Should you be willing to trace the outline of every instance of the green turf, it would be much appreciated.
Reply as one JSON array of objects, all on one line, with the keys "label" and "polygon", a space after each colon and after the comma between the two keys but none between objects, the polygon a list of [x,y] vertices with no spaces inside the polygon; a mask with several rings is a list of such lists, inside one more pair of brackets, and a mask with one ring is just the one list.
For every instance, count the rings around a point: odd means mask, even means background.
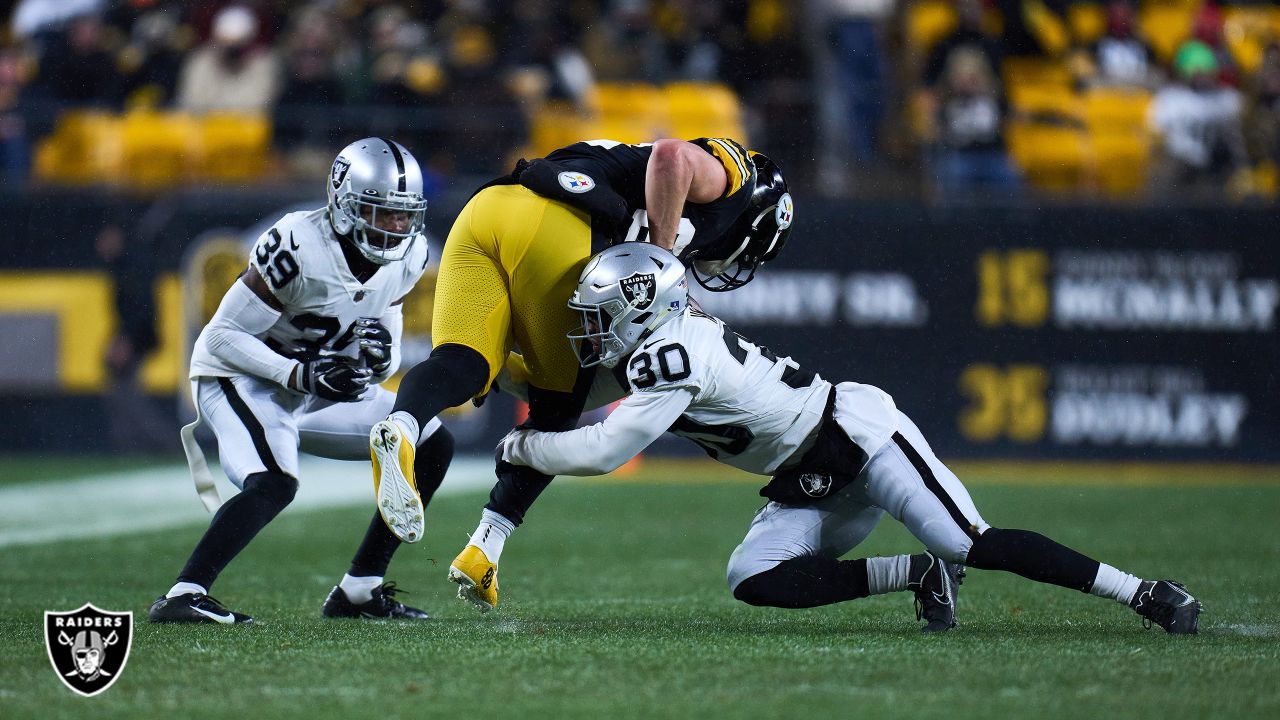
[{"label": "green turf", "polygon": [[0,486],[84,476],[96,473],[117,472],[146,469],[171,464],[181,455],[133,455],[90,457],[74,456],[24,455],[0,455]]},{"label": "green turf", "polygon": [[[906,592],[809,611],[760,610],[733,602],[724,585],[724,566],[759,502],[750,484],[647,482],[643,473],[632,481],[565,484],[548,491],[502,557],[502,605],[484,617],[454,598],[444,571],[478,516],[483,494],[440,498],[429,511],[429,539],[401,550],[390,575],[414,593],[404,598],[437,616],[426,624],[323,621],[317,607],[343,570],[368,518],[364,509],[285,513],[228,570],[213,593],[230,606],[258,617],[252,627],[166,627],[139,623],[129,664],[115,686],[96,699],[75,698],[54,676],[42,646],[42,611],[74,609],[85,602],[142,616],[149,601],[167,587],[202,528],[0,550],[0,718],[362,718],[393,717],[546,718],[759,717],[1133,718],[1280,717],[1280,613],[1276,611],[1280,540],[1274,530],[1280,486],[1177,487],[1013,486],[975,482],[972,493],[987,519],[998,526],[1034,528],[1124,569],[1183,580],[1207,604],[1199,637],[1174,637],[1142,628],[1138,617],[1116,603],[995,573],[972,571],[960,597],[961,627],[943,636],[921,636]],[[857,554],[914,552],[918,545],[891,520],[886,520]]]}]

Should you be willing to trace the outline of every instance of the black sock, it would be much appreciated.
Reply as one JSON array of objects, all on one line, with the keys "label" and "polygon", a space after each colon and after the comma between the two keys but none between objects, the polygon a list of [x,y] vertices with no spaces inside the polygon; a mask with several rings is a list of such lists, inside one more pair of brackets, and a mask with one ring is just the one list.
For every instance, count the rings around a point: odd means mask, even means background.
[{"label": "black sock", "polygon": [[417,446],[415,453],[414,469],[416,484],[425,508],[441,484],[451,463],[455,445],[454,438],[448,430],[442,426]]},{"label": "black sock", "polygon": [[502,460],[495,470],[498,480],[492,490],[485,508],[501,515],[509,520],[517,527],[523,522],[524,515],[541,493],[550,483],[554,476],[543,474],[528,466],[516,466]]},{"label": "black sock", "polygon": [[815,607],[869,596],[866,559],[843,561],[817,556],[804,556],[780,562],[776,567],[748,578],[739,584],[734,592],[735,598],[750,605],[794,609]]},{"label": "black sock", "polygon": [[[575,428],[594,377],[595,368],[579,369],[572,392],[548,391],[534,386],[529,386],[529,417],[522,426],[549,432],[569,431]],[[491,492],[490,499],[485,508],[504,516],[518,527],[522,523],[525,514],[540,494],[549,484],[554,477],[524,466],[516,466],[500,460],[495,470],[498,480]]]},{"label": "black sock", "polygon": [[351,565],[347,573],[353,577],[380,577],[384,576],[393,555],[402,542],[389,530],[379,512],[375,512],[364,537],[352,560]]},{"label": "black sock", "polygon": [[220,573],[278,513],[292,501],[298,486],[297,480],[284,474],[265,472],[252,475],[245,480],[242,492],[229,499],[216,513],[208,529],[196,546],[178,578],[178,582],[190,582],[209,589]]},{"label": "black sock", "polygon": [[974,542],[968,554],[966,565],[979,569],[1008,571],[1038,582],[1053,584],[1089,593],[1101,563],[1033,531],[991,528],[981,534]]},{"label": "black sock", "polygon": [[408,370],[400,384],[393,410],[407,412],[414,416],[421,428],[445,409],[462,405],[484,390],[489,377],[488,363],[477,351],[465,346],[454,344],[445,344],[434,349],[428,359]]},{"label": "black sock", "polygon": [[[414,464],[416,481],[425,508],[443,480],[451,461],[454,449],[454,438],[444,427],[440,427],[417,447]],[[385,577],[390,561],[402,542],[387,527],[380,514],[375,512],[361,544],[352,559],[348,574],[354,577]]]}]

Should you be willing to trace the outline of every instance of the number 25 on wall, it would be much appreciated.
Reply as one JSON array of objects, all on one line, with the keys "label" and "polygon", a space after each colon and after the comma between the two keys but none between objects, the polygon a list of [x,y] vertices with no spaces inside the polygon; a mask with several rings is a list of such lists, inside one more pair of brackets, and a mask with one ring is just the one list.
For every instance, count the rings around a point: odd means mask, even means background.
[{"label": "number 25 on wall", "polygon": [[1003,369],[992,364],[975,364],[967,367],[959,377],[959,390],[972,401],[962,411],[959,417],[959,429],[964,437],[973,442],[992,442],[1003,436],[1020,443],[1030,443],[1041,439],[1044,435],[1047,419],[1046,390],[1049,376],[1043,367],[1036,365],[1010,365]]}]

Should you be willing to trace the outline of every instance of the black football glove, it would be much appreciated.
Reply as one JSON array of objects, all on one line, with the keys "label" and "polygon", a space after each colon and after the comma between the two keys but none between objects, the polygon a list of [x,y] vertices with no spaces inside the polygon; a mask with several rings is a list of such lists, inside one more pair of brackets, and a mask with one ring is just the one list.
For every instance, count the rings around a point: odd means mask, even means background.
[{"label": "black football glove", "polygon": [[297,390],[336,402],[351,402],[358,401],[361,395],[369,387],[373,372],[354,358],[336,356],[324,357],[304,362],[300,369]]},{"label": "black football glove", "polygon": [[360,355],[374,375],[380,377],[385,377],[390,367],[392,360],[391,354],[392,338],[390,331],[380,323],[377,318],[357,318],[353,333],[358,338]]}]

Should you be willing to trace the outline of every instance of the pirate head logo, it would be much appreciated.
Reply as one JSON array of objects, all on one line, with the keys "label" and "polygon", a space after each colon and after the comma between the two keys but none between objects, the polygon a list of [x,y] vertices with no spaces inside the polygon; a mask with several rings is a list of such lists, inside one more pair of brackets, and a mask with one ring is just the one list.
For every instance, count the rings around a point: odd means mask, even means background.
[{"label": "pirate head logo", "polygon": [[55,671],[63,682],[73,691],[87,697],[102,693],[115,682],[127,661],[132,639],[132,612],[116,613],[100,610],[89,603],[70,613],[46,611],[44,626],[47,652]]},{"label": "pirate head logo", "polygon": [[811,497],[818,498],[826,496],[830,490],[832,485],[832,477],[828,475],[816,474],[803,474],[798,478],[801,489],[805,494]]},{"label": "pirate head logo", "polygon": [[655,276],[651,273],[636,273],[619,281],[619,286],[625,301],[639,310],[647,309],[652,303],[656,294]]},{"label": "pirate head logo", "polygon": [[350,161],[339,156],[334,162],[331,169],[331,177],[330,179],[331,185],[336,191],[343,183],[351,165]]}]

